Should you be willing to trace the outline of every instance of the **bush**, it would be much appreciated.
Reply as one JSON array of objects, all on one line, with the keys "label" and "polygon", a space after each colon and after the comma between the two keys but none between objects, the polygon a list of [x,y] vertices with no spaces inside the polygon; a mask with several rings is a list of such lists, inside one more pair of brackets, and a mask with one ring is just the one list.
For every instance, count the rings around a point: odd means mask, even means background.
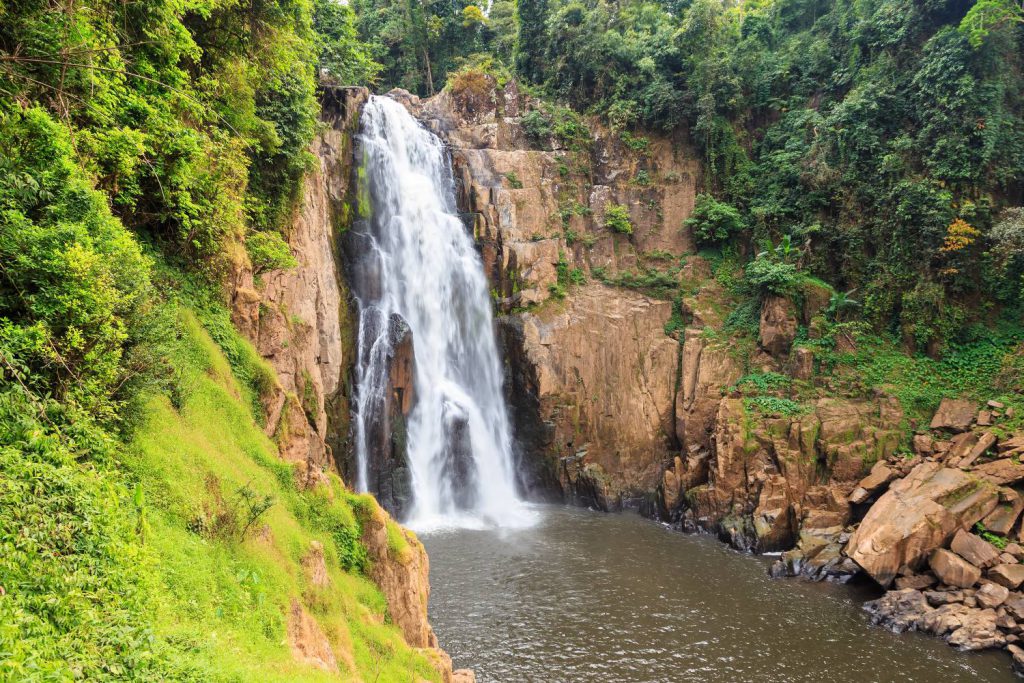
[{"label": "bush", "polygon": [[784,296],[792,294],[803,277],[795,264],[779,259],[771,254],[760,254],[745,267],[746,278],[749,284],[762,296],[769,294]]},{"label": "bush", "polygon": [[261,231],[251,234],[247,239],[245,245],[252,263],[254,275],[258,275],[274,270],[295,268],[298,263],[291,253],[290,247],[277,231]]},{"label": "bush", "polygon": [[604,226],[616,233],[629,235],[633,233],[633,226],[631,222],[629,211],[627,206],[616,204],[610,204],[605,207],[604,222]]},{"label": "bush", "polygon": [[692,230],[699,244],[716,244],[724,242],[744,229],[745,224],[738,210],[731,205],[715,200],[710,194],[698,194],[692,214],[684,222],[684,226]]}]

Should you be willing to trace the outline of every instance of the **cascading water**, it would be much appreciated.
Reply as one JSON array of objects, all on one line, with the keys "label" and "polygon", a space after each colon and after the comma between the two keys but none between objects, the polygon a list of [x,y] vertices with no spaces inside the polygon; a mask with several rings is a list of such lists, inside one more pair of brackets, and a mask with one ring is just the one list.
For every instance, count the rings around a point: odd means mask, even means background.
[{"label": "cascading water", "polygon": [[390,363],[399,339],[411,333],[414,356],[414,402],[406,424],[407,455],[413,500],[406,524],[421,530],[441,526],[524,525],[533,517],[516,494],[509,422],[502,390],[502,374],[494,334],[488,288],[481,261],[455,209],[453,177],[445,149],[439,139],[420,125],[400,103],[386,97],[372,96],[365,106],[361,120],[358,212],[361,243],[358,258],[363,286],[356,288],[359,321],[354,430],[358,489],[368,491],[369,460],[374,438],[380,440],[389,383]]}]

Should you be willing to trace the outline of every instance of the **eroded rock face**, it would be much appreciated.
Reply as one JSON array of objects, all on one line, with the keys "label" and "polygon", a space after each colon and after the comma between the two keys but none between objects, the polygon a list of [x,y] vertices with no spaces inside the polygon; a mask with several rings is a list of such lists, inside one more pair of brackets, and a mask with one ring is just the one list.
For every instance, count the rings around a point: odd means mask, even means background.
[{"label": "eroded rock face", "polygon": [[762,305],[761,312],[759,334],[759,344],[772,355],[778,357],[788,354],[797,333],[798,322],[794,305],[787,297],[771,296],[766,298]]},{"label": "eroded rock face", "polygon": [[320,162],[305,180],[301,203],[286,238],[298,266],[254,275],[246,257],[239,257],[232,279],[232,320],[275,369],[280,384],[264,397],[267,419],[266,432],[277,440],[282,457],[298,465],[297,475],[308,486],[320,480],[323,472],[333,461],[331,444],[338,445],[348,436],[348,410],[343,379],[348,363],[349,333],[347,292],[338,268],[335,227],[339,224],[343,203],[348,190],[351,165],[351,135],[358,121],[359,108],[369,94],[364,88],[339,88],[325,93],[324,108],[325,127],[310,149]]},{"label": "eroded rock face", "polygon": [[[476,238],[499,310],[507,315],[499,324],[509,367],[510,403],[520,447],[520,472],[525,472],[523,488],[547,492],[556,480],[567,495],[597,507],[614,508],[636,496],[651,496],[675,450],[678,342],[663,330],[672,315],[672,302],[632,289],[605,286],[599,281],[638,274],[642,268],[669,269],[664,254],[683,254],[694,246],[689,234],[678,229],[693,207],[699,167],[685,140],[650,138],[643,154],[628,148],[617,135],[590,121],[594,139],[588,150],[566,148],[559,140],[528,140],[518,117],[526,111],[526,98],[511,84],[484,97],[447,91],[426,101],[404,94],[398,99],[450,144],[459,205]],[[603,225],[606,209],[614,203],[627,208],[633,233],[619,234]]]},{"label": "eroded rock face", "polygon": [[845,552],[882,586],[889,586],[901,566],[920,567],[932,550],[945,546],[958,529],[968,528],[993,510],[999,498],[996,487],[966,472],[944,467],[941,463],[926,462],[919,465],[904,478],[892,484],[887,492],[872,506],[849,542]]}]

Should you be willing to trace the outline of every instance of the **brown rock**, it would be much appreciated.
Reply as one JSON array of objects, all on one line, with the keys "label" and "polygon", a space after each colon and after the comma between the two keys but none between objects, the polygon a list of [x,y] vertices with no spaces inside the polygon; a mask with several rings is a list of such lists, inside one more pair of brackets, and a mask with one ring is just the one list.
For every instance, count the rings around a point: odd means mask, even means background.
[{"label": "brown rock", "polygon": [[476,683],[476,679],[474,671],[470,669],[460,669],[454,671],[453,674],[452,683]]},{"label": "brown rock", "polygon": [[985,608],[996,608],[1003,604],[1009,596],[1009,591],[1006,587],[993,583],[986,583],[976,592],[975,597],[979,605]]},{"label": "brown rock", "polygon": [[964,598],[963,591],[955,590],[946,590],[944,591],[936,590],[934,591],[925,591],[924,595],[929,604],[934,607],[938,607],[947,604],[963,602]]},{"label": "brown rock", "polygon": [[934,451],[933,440],[928,434],[918,434],[913,437],[913,449],[916,454],[924,456],[930,456]]},{"label": "brown rock", "polygon": [[973,609],[963,604],[952,603],[943,605],[932,611],[921,614],[916,626],[921,630],[936,636],[943,636],[954,631],[962,626],[965,619]]},{"label": "brown rock", "polygon": [[814,356],[812,350],[802,347],[796,349],[793,355],[792,366],[792,375],[795,379],[804,380],[809,380],[813,376],[814,368]]},{"label": "brown rock", "polygon": [[987,407],[994,410],[1001,410],[1005,408],[1005,404],[1001,402],[994,400],[989,400],[986,404]]},{"label": "brown rock", "polygon": [[759,340],[760,346],[777,358],[788,354],[796,335],[798,323],[794,306],[787,297],[775,296],[769,296],[764,301],[761,312]]},{"label": "brown rock", "polygon": [[1019,544],[1015,543],[1010,543],[1004,548],[1004,552],[1009,554],[1019,561],[1024,557],[1024,549]]},{"label": "brown rock", "polygon": [[913,469],[908,476],[891,484],[889,489],[870,509],[847,545],[845,553],[880,584],[886,587],[894,578],[901,565],[920,566],[933,550],[946,544],[957,529],[971,526],[991,511],[996,504],[998,496],[996,488],[977,479],[968,473],[945,467],[938,463],[924,462]]},{"label": "brown rock", "polygon": [[999,503],[995,509],[981,521],[985,529],[994,533],[1004,536],[1008,535],[1024,509],[1024,497],[1012,489],[1001,487]]},{"label": "brown rock", "polygon": [[964,468],[968,467],[995,444],[997,440],[995,434],[986,431],[977,441],[968,453],[962,458],[958,464],[959,467]]},{"label": "brown rock", "polygon": [[1011,458],[1003,458],[975,466],[972,471],[979,476],[988,481],[998,485],[1008,485],[1016,483],[1024,479],[1024,464]]},{"label": "brown rock", "polygon": [[975,417],[975,406],[971,401],[955,399],[943,398],[930,424],[930,429],[944,429],[956,432],[962,432],[968,429]]},{"label": "brown rock", "polygon": [[991,411],[983,410],[978,412],[976,422],[978,426],[991,426],[993,422],[993,416]]},{"label": "brown rock", "polygon": [[1000,564],[988,570],[987,577],[993,581],[1001,585],[1011,589],[1017,589],[1024,581],[1024,565],[1020,564]]},{"label": "brown rock", "polygon": [[860,481],[857,488],[850,496],[849,501],[854,504],[860,504],[879,491],[897,476],[895,472],[889,467],[885,461],[879,461],[873,466],[869,475]]},{"label": "brown rock", "polygon": [[929,560],[930,566],[937,577],[945,584],[965,588],[972,586],[980,579],[981,575],[980,569],[953,552],[940,548],[934,550]]},{"label": "brown rock", "polygon": [[999,564],[1014,564],[1018,563],[1018,559],[1013,555],[1009,553],[1004,552],[999,554]]},{"label": "brown rock", "polygon": [[999,552],[992,544],[982,538],[960,528],[956,533],[951,544],[951,550],[975,566],[984,569],[998,564]]},{"label": "brown rock", "polygon": [[1024,596],[1022,596],[1018,593],[1011,593],[1006,602],[1005,601],[1003,606],[1011,616],[1018,620],[1024,620]]},{"label": "brown rock", "polygon": [[319,587],[330,585],[330,579],[326,566],[323,545],[317,541],[311,541],[309,550],[302,559],[301,563],[305,571],[307,579],[311,585]]},{"label": "brown rock", "polygon": [[996,624],[996,615],[994,610],[990,609],[983,610],[973,610],[961,618],[962,626],[951,634],[947,640],[951,645],[967,651],[974,651],[1005,646],[1005,637],[999,630]]},{"label": "brown rock", "polygon": [[1006,439],[1000,440],[997,446],[997,451],[1001,454],[1024,448],[1024,435],[1017,435]]},{"label": "brown rock", "polygon": [[1018,673],[1024,673],[1024,649],[1014,644],[1008,644],[1006,648],[1012,656],[1014,671]]},{"label": "brown rock", "polygon": [[921,590],[934,586],[937,582],[936,576],[928,573],[908,576],[900,576],[895,579],[895,585],[897,590],[911,588]]},{"label": "brown rock", "polygon": [[972,432],[965,432],[954,436],[951,440],[948,449],[945,453],[945,457],[946,463],[950,466],[959,466],[964,458],[969,454],[976,444],[978,438],[976,434]]}]

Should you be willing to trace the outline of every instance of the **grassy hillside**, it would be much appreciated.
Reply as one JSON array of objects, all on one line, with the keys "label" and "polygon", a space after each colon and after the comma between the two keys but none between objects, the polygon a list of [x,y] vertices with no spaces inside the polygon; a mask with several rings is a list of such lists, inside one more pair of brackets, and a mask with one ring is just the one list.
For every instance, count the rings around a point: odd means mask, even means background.
[{"label": "grassy hillside", "polygon": [[[25,407],[5,393],[0,420],[7,445],[0,452],[0,526],[5,541],[0,576],[6,594],[0,601],[0,680],[70,680],[74,679],[291,681],[339,679],[295,660],[288,645],[286,618],[293,598],[303,602],[330,642],[345,680],[409,681],[412,675],[432,681],[437,675],[426,660],[407,647],[396,628],[387,623],[384,596],[363,574],[368,559],[359,539],[358,511],[375,505],[346,491],[335,476],[329,488],[299,492],[289,465],[278,459],[275,446],[256,425],[249,388],[239,382],[224,352],[188,305],[168,301],[174,335],[167,358],[175,376],[173,392],[146,392],[134,436],[123,447],[112,440],[103,461],[85,466],[42,425],[25,417]],[[329,585],[313,586],[301,563],[315,541],[322,545]],[[207,324],[223,335],[216,308],[203,307]],[[251,349],[235,365],[262,364]],[[226,341],[236,349],[249,347],[231,332]]]}]

